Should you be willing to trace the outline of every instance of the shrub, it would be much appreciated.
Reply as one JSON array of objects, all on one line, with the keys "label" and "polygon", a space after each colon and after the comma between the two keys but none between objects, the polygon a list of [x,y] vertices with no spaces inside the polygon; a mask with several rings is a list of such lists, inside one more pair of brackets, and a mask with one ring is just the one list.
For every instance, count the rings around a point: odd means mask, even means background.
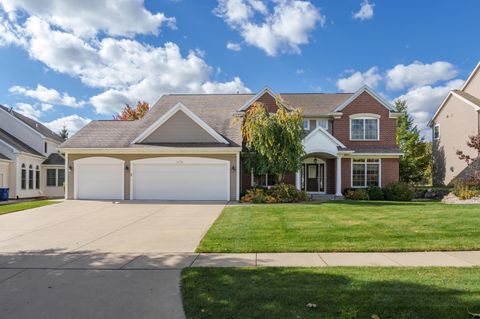
[{"label": "shrub", "polygon": [[383,190],[380,187],[376,186],[370,186],[367,191],[368,191],[368,196],[370,200],[384,200],[385,198]]},{"label": "shrub", "polygon": [[454,187],[453,191],[454,195],[463,200],[471,199],[472,198],[478,195],[477,186],[471,181],[462,179],[458,179],[454,181]]},{"label": "shrub", "polygon": [[345,198],[351,200],[367,200],[370,198],[369,197],[367,189],[363,188],[361,188],[353,189],[355,188],[345,189]]},{"label": "shrub", "polygon": [[394,201],[410,201],[414,199],[415,193],[414,188],[410,185],[406,183],[400,182],[395,182],[390,184],[385,187],[384,188],[385,199],[387,200]]},{"label": "shrub", "polygon": [[297,190],[295,186],[293,185],[281,183],[274,186],[270,188],[252,188],[247,190],[245,194],[241,199],[242,202],[261,203],[289,203],[293,202],[306,201],[309,199],[309,195],[305,192]]}]

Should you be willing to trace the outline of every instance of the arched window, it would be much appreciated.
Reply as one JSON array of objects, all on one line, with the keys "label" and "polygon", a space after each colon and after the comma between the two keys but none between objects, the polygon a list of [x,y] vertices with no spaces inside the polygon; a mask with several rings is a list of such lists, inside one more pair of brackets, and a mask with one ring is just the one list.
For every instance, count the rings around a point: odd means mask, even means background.
[{"label": "arched window", "polygon": [[21,189],[24,190],[26,189],[26,183],[27,177],[26,172],[26,168],[25,164],[22,164],[21,167]]},{"label": "arched window", "polygon": [[34,183],[34,175],[33,166],[31,165],[29,165],[29,174],[28,181],[29,189],[33,189]]},{"label": "arched window", "polygon": [[40,169],[38,165],[36,167],[35,185],[35,189],[40,189]]}]

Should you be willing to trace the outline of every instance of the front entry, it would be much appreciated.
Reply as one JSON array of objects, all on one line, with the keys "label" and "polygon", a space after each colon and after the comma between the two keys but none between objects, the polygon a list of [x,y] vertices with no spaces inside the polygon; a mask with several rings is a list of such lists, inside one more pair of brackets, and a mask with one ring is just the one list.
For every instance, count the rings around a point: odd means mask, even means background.
[{"label": "front entry", "polygon": [[307,192],[318,193],[325,193],[325,163],[308,163],[302,165],[301,176],[301,189]]}]

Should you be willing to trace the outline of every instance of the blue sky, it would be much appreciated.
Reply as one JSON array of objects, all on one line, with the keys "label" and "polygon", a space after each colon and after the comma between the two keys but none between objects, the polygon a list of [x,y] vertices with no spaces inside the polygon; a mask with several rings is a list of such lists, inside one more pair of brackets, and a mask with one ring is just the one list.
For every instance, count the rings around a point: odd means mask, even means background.
[{"label": "blue sky", "polygon": [[450,89],[458,88],[480,60],[480,43],[474,23],[480,11],[480,1],[373,1],[357,0],[329,1],[261,0],[171,0],[118,2],[113,0],[89,1],[0,0],[0,103],[11,106],[23,113],[36,118],[56,130],[65,125],[73,132],[92,119],[109,119],[127,102],[142,100],[153,103],[163,94],[173,92],[192,92],[215,93],[256,91],[267,85],[277,92],[330,92],[353,91],[365,82],[390,100],[406,98],[417,124],[428,135],[425,125],[432,113]]}]

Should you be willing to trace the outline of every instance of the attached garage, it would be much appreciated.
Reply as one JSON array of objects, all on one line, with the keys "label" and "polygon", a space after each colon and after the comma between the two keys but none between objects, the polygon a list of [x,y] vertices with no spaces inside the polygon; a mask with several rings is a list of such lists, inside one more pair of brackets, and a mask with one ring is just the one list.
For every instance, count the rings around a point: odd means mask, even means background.
[{"label": "attached garage", "polygon": [[131,198],[142,200],[230,200],[230,162],[226,160],[222,160],[209,158],[189,157],[161,157],[157,158],[150,158],[131,161]]},{"label": "attached garage", "polygon": [[124,200],[124,161],[119,159],[108,157],[90,157],[74,161],[74,199],[99,199],[120,200]]}]

